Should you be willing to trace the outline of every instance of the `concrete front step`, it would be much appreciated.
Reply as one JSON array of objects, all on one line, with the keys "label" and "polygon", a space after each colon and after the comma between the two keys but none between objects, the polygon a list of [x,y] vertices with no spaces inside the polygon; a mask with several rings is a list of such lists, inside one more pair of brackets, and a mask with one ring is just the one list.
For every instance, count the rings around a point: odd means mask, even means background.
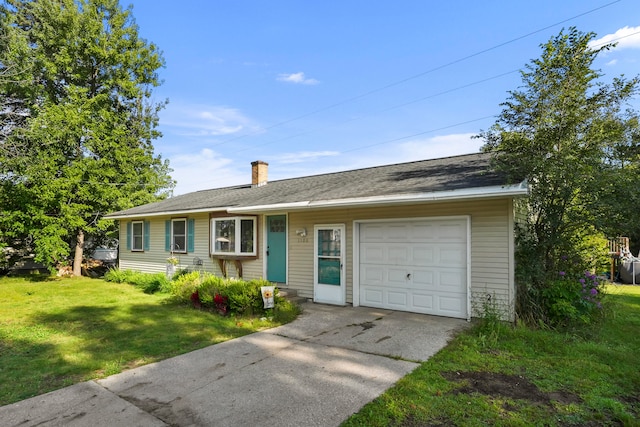
[{"label": "concrete front step", "polygon": [[299,296],[298,297],[297,290],[293,289],[286,289],[278,288],[279,290],[279,295],[294,303],[302,303],[307,302],[308,299],[304,297]]}]

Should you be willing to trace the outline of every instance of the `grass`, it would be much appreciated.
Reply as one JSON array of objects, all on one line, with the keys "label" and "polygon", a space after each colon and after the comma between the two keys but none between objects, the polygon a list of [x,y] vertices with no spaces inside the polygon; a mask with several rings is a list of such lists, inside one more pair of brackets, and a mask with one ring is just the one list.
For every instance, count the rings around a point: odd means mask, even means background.
[{"label": "grass", "polygon": [[167,294],[146,294],[130,285],[106,282],[102,280],[85,278],[54,279],[35,276],[24,278],[0,278],[0,396],[0,406],[11,403],[82,381],[109,376],[126,369],[157,361],[277,325],[275,321],[247,318],[224,317],[208,312],[200,311],[174,301]]},{"label": "grass", "polygon": [[556,426],[639,426],[640,413],[640,286],[609,286],[604,319],[598,325],[574,329],[570,331],[532,330],[521,326],[512,327],[504,324],[478,325],[457,337],[445,348],[345,422],[344,426]]}]

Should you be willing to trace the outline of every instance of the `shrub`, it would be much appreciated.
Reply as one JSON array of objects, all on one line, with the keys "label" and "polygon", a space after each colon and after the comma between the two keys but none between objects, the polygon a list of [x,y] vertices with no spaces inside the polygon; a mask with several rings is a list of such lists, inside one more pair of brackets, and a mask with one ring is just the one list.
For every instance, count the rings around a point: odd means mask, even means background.
[{"label": "shrub", "polygon": [[190,301],[193,294],[197,291],[202,280],[200,272],[194,271],[195,272],[190,272],[179,275],[176,279],[171,282],[170,288],[172,294],[185,301]]},{"label": "shrub", "polygon": [[141,274],[137,279],[135,286],[141,289],[146,293],[154,293],[160,291],[164,291],[168,288],[170,281],[166,277],[165,273],[156,273],[154,274]]},{"label": "shrub", "polygon": [[478,336],[480,344],[484,347],[491,347],[496,345],[503,334],[511,328],[511,324],[505,320],[509,318],[509,313],[500,303],[494,294],[486,294],[484,298],[474,299],[473,303],[474,307],[474,312],[477,317],[474,321],[474,331]]},{"label": "shrub", "polygon": [[144,273],[137,271],[129,270],[111,269],[104,275],[104,280],[117,283],[127,283],[135,286],[141,289],[146,293],[154,293],[158,291],[166,291],[169,286],[169,282],[164,273]]},{"label": "shrub", "polygon": [[175,275],[171,281],[167,279],[164,273],[158,273],[152,274],[129,270],[112,269],[104,275],[104,279],[111,282],[132,284],[147,293],[152,293],[160,291],[170,293],[185,303],[189,303],[198,308],[215,311],[223,315],[231,314],[246,315],[269,315],[282,321],[289,321],[300,313],[297,307],[279,295],[277,288],[274,296],[275,308],[265,310],[261,292],[261,286],[272,286],[273,284],[263,279],[258,279],[249,281],[234,279],[224,279],[208,273],[182,271]]},{"label": "shrub", "polygon": [[191,303],[195,307],[215,311],[223,315],[229,314],[248,315],[246,316],[271,314],[273,316],[277,315],[282,318],[293,317],[299,313],[293,309],[293,305],[280,296],[276,290],[274,297],[275,309],[265,310],[261,292],[261,286],[270,286],[274,284],[262,279],[253,280],[229,279],[222,278],[206,273],[193,272],[180,274],[171,284],[171,293],[184,302]]},{"label": "shrub", "polygon": [[587,230],[561,241],[549,252],[542,251],[545,245],[540,245],[533,237],[522,229],[518,229],[516,235],[516,279],[518,287],[516,295],[516,312],[519,319],[532,326],[554,327],[564,327],[579,323],[591,323],[601,314],[603,287],[598,278],[590,272],[605,270],[607,258],[607,241],[592,230]]},{"label": "shrub", "polygon": [[546,308],[546,315],[550,326],[568,326],[578,323],[587,324],[592,322],[601,312],[604,287],[595,274],[585,271],[581,274],[560,271],[556,280],[550,282],[541,293],[543,303]]},{"label": "shrub", "polygon": [[130,270],[122,270],[115,268],[116,269],[111,269],[106,272],[103,279],[109,282],[120,283],[127,283],[131,284],[130,280],[132,276],[138,272]]}]

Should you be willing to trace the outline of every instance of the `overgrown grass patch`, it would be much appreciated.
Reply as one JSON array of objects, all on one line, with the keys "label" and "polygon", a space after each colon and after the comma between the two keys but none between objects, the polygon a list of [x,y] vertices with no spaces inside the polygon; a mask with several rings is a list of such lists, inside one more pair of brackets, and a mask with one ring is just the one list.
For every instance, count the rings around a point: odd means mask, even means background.
[{"label": "overgrown grass patch", "polygon": [[609,286],[604,317],[600,323],[589,327],[559,331],[501,326],[494,339],[482,339],[491,333],[486,324],[460,334],[444,349],[344,423],[345,426],[528,426],[533,425],[564,426],[637,426],[640,415],[640,371],[637,363],[640,346],[640,286]]},{"label": "overgrown grass patch", "polygon": [[128,284],[85,278],[54,279],[40,277],[0,278],[0,405],[4,405],[81,381],[110,375],[126,369],[160,360],[281,324],[277,319],[228,316],[224,317],[214,313],[198,310],[175,300],[168,294],[148,294]]}]

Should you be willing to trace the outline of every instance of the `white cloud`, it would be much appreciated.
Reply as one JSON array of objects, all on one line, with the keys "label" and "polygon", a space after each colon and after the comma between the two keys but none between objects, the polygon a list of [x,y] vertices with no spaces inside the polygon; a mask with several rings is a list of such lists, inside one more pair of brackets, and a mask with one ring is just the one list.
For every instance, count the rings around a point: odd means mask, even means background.
[{"label": "white cloud", "polygon": [[618,60],[616,59],[614,59],[610,61],[605,64],[607,66],[613,66],[617,64],[618,62]]},{"label": "white cloud", "polygon": [[194,154],[185,154],[172,156],[170,160],[170,165],[174,170],[170,175],[178,182],[174,191],[174,195],[178,195],[200,190],[237,185],[250,182],[251,176],[250,166],[248,164],[243,172],[240,171],[235,168],[232,161],[219,155],[219,154],[208,148],[205,148]]},{"label": "white cloud", "polygon": [[479,152],[480,148],[485,142],[480,139],[471,139],[477,133],[465,133],[461,134],[453,134],[437,136],[429,138],[410,141],[399,144],[398,149],[398,158],[405,159],[399,161],[411,161],[438,158]]},{"label": "white cloud", "polygon": [[289,153],[284,153],[278,156],[276,160],[278,163],[287,164],[299,163],[318,160],[324,157],[338,156],[340,153],[337,151],[319,151],[315,152],[305,151],[307,152]]},{"label": "white cloud", "polygon": [[160,125],[179,129],[175,133],[184,136],[216,136],[233,134],[244,130],[255,131],[258,127],[253,124],[251,120],[242,114],[239,109],[222,106],[192,105],[175,105],[169,104],[164,112],[161,113]]},{"label": "white cloud", "polygon": [[589,48],[598,48],[605,44],[613,42],[618,44],[614,49],[640,48],[640,26],[632,27],[625,26],[625,27],[618,29],[615,33],[606,35],[589,43]]},{"label": "white cloud", "polygon": [[271,180],[336,172],[414,161],[438,158],[479,152],[480,148],[484,142],[480,139],[471,139],[476,133],[465,133],[436,136],[430,138],[418,139],[402,143],[385,145],[364,150],[357,150],[343,154],[338,151],[329,151],[290,153],[273,159],[270,163],[269,176]]},{"label": "white cloud", "polygon": [[[437,158],[478,152],[483,143],[482,139],[470,139],[475,133],[464,133],[437,136],[409,141],[403,143],[382,146],[377,150],[370,149],[342,154],[338,151],[306,151],[285,153],[264,159],[270,164],[269,173],[269,181],[356,169],[390,164]],[[170,164],[174,171],[171,176],[178,181],[173,194],[177,195],[195,191],[250,183],[251,179],[250,163],[240,164],[208,148],[204,148],[193,154],[179,154],[171,157]]]},{"label": "white cloud", "polygon": [[296,84],[315,85],[320,83],[319,81],[313,78],[307,78],[303,72],[297,72],[299,73],[283,74],[279,74],[276,80],[280,81],[292,83]]}]

